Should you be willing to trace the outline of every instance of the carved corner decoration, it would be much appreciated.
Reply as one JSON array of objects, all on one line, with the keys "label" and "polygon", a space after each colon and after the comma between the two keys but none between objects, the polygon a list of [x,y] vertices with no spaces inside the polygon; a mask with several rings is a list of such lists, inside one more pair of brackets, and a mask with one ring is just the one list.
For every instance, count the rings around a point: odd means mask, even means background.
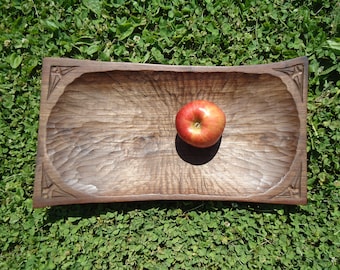
[{"label": "carved corner decoration", "polygon": [[78,66],[51,66],[50,69],[50,74],[48,90],[47,97],[49,98],[50,95],[53,91],[57,85],[62,79],[65,75],[75,69]]},{"label": "carved corner decoration", "polygon": [[304,97],[303,93],[304,85],[303,86],[304,78],[304,65],[302,64],[298,64],[294,65],[282,68],[275,68],[273,69],[284,73],[288,75],[293,80],[297,87],[297,88],[299,91],[302,103],[303,101],[304,103]]},{"label": "carved corner decoration", "polygon": [[[38,147],[33,203],[35,207],[83,203],[95,203],[158,200],[212,200],[291,204],[305,204],[307,195],[306,182],[306,134],[307,57],[303,57],[277,63],[261,65],[229,67],[180,66],[105,62],[59,58],[44,58],[42,93],[47,99],[41,99]],[[180,142],[173,121],[178,109],[193,99],[207,99],[217,104],[226,114],[227,124],[219,144],[212,150],[199,151]]]},{"label": "carved corner decoration", "polygon": [[50,177],[45,169],[45,168],[44,164],[42,167],[41,176],[41,197],[44,199],[52,200],[56,198],[60,199],[61,198],[70,199],[68,198],[73,198],[75,197],[71,194],[65,191],[56,184],[51,177]]},{"label": "carved corner decoration", "polygon": [[294,176],[292,176],[291,181],[286,190],[285,190],[279,194],[274,197],[278,198],[291,199],[303,199],[302,196],[302,188],[301,184],[302,178],[302,172],[303,166],[301,161],[301,163],[297,169]]}]

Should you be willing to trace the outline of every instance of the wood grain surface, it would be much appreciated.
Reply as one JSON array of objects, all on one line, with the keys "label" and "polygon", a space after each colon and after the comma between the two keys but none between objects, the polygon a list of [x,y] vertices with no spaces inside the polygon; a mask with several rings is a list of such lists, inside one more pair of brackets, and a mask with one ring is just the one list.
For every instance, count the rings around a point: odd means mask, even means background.
[{"label": "wood grain surface", "polygon": [[[34,196],[34,207],[63,204],[144,200],[229,200],[295,204],[306,203],[306,125],[307,61],[305,57],[274,64],[236,67],[202,67],[115,63],[55,58],[48,58],[44,60],[43,70],[38,150]],[[215,146],[205,149],[197,149],[186,144],[177,137],[174,121],[177,111],[186,103],[196,99],[205,99],[215,103],[226,113],[227,123],[221,139]]]}]

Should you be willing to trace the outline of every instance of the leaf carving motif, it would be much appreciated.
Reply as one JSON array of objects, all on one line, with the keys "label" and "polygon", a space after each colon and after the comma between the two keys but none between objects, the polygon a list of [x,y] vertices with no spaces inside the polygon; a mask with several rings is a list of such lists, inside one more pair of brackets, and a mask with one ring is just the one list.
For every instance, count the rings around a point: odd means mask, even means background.
[{"label": "leaf carving motif", "polygon": [[51,66],[50,73],[49,83],[48,90],[48,98],[62,78],[64,76],[68,73],[76,68],[78,66]]},{"label": "leaf carving motif", "polygon": [[283,68],[275,68],[273,69],[282,72],[286,74],[293,80],[297,87],[301,98],[302,103],[303,101],[303,87],[304,89],[303,81],[304,65],[302,64],[298,64],[296,65],[290,66]]},{"label": "leaf carving motif", "polygon": [[302,167],[302,163],[301,163],[296,172],[296,174],[294,178],[293,176],[291,183],[286,190],[278,195],[277,196],[277,197],[294,198],[300,198],[301,196],[301,183]]},{"label": "leaf carving motif", "polygon": [[41,194],[42,198],[46,199],[50,199],[58,197],[64,197],[66,198],[73,197],[72,195],[68,193],[63,190],[56,184],[55,184],[51,178],[47,173],[43,165],[42,170],[42,187]]}]

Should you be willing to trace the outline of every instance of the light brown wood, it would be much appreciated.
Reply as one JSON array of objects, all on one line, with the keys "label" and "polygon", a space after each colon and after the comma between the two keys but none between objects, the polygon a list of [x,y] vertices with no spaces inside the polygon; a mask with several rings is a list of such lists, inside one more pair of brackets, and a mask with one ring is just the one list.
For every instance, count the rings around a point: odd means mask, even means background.
[{"label": "light brown wood", "polygon": [[[263,65],[228,67],[212,67],[178,66],[104,62],[56,58],[44,58],[43,67],[39,135],[34,195],[34,207],[78,203],[159,200],[219,200],[298,204],[306,203],[306,107],[308,75],[307,58],[303,57],[283,62]],[[185,144],[176,136],[175,117],[181,105],[196,99],[206,99],[217,104],[226,113],[227,123],[223,135],[218,144],[208,149],[196,149]]]}]

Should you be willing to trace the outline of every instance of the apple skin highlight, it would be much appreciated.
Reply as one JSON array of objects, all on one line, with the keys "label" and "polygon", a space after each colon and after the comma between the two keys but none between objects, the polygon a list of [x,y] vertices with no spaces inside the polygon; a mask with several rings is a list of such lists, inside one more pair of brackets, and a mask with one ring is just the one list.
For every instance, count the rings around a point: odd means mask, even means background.
[{"label": "apple skin highlight", "polygon": [[224,130],[226,122],[226,117],[223,111],[215,104],[209,101],[203,100],[195,100],[184,105],[178,112],[176,116],[176,122],[175,122],[178,135],[183,141],[195,147],[202,148],[206,148],[212,146],[217,143],[221,136]]}]

